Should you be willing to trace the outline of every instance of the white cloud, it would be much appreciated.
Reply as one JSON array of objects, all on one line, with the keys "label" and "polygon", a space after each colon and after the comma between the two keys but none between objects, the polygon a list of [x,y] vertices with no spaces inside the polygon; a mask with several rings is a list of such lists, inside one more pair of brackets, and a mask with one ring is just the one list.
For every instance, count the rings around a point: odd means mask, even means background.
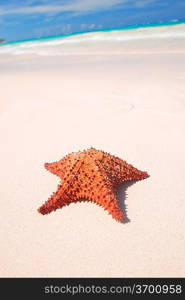
[{"label": "white cloud", "polygon": [[137,0],[139,1],[135,1],[135,6],[140,8],[145,7],[157,1],[155,0]]},{"label": "white cloud", "polygon": [[118,4],[125,3],[123,2],[128,2],[128,0],[81,0],[74,3],[69,4],[71,5],[67,5],[67,10],[77,12],[87,12],[100,10],[105,9],[116,6]]},{"label": "white cloud", "polygon": [[0,15],[17,14],[33,14],[38,13],[42,14],[53,13],[65,12],[67,11],[76,13],[80,13],[98,11],[103,9],[107,9],[123,3],[127,3],[130,1],[128,0],[76,0],[73,2],[68,4],[58,5],[45,5],[29,6],[15,7],[11,8],[10,6],[5,6],[1,8],[0,9]]},{"label": "white cloud", "polygon": [[136,7],[140,8],[145,7],[155,2],[159,5],[161,1],[155,0],[69,0],[63,0],[63,4],[57,4],[56,0],[53,1],[54,5],[44,4],[49,2],[46,0],[40,0],[41,5],[34,5],[34,0],[28,0],[24,2],[28,5],[20,6],[18,4],[15,6],[8,4],[0,7],[0,16],[4,15],[19,14],[27,15],[30,14],[44,14],[53,16],[61,12],[69,12],[73,16],[81,14],[104,10],[116,7],[117,6],[124,8],[132,7]]}]

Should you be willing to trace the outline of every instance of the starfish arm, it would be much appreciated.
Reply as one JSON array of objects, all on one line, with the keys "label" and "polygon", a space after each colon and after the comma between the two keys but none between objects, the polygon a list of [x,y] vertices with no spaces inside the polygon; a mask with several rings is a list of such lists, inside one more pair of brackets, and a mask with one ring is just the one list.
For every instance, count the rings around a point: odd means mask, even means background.
[{"label": "starfish arm", "polygon": [[132,180],[141,180],[147,178],[149,176],[147,172],[138,170],[138,169],[134,167],[130,164],[127,163],[127,162],[120,159],[120,179],[121,181]]},{"label": "starfish arm", "polygon": [[44,166],[47,170],[54,174],[58,176],[62,179],[65,177],[68,169],[73,167],[73,165],[77,162],[77,158],[75,158],[73,154],[69,154],[59,161],[51,163],[45,163]]},{"label": "starfish arm", "polygon": [[50,197],[38,210],[38,212],[44,215],[56,210],[56,209],[61,208],[64,206],[69,204],[70,202],[70,198],[63,185],[59,185],[58,188],[58,190],[50,196]]},{"label": "starfish arm", "polygon": [[75,201],[75,195],[76,197],[75,190],[76,182],[78,178],[78,172],[82,162],[75,158],[74,163],[65,176],[63,182],[58,186],[58,190],[38,209],[39,212],[43,214],[47,214],[59,208],[61,208],[66,205],[68,205],[72,202]]},{"label": "starfish arm", "polygon": [[99,165],[100,169],[104,169],[108,176],[114,185],[118,184],[124,181],[131,180],[140,180],[145,178],[149,176],[148,175],[147,172],[145,172],[141,171],[129,164],[125,161],[119,158],[106,153],[103,157],[103,161]]},{"label": "starfish arm", "polygon": [[106,210],[107,210],[110,215],[112,215],[113,218],[120,222],[123,222],[125,217],[119,206],[119,203],[116,197],[113,192],[114,191],[109,191],[105,189],[101,192],[100,190],[100,194],[95,195],[95,202],[100,205]]}]

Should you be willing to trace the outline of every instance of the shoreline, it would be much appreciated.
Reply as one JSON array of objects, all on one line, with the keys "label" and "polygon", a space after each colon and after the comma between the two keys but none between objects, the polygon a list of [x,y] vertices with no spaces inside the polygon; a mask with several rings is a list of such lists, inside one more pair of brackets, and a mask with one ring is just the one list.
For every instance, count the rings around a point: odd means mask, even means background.
[{"label": "shoreline", "polygon": [[36,38],[26,39],[18,41],[10,41],[5,43],[5,45],[17,44],[26,42],[43,41],[51,40],[61,38],[61,39],[86,34],[92,33],[107,32],[127,30],[133,30],[143,28],[151,28],[167,26],[174,26],[178,25],[185,24],[185,19],[181,19],[183,20],[173,20],[162,22],[146,24],[127,25],[120,27],[116,27],[104,29],[96,29],[98,30],[76,32],[67,34],[56,35],[43,37],[44,38]]}]

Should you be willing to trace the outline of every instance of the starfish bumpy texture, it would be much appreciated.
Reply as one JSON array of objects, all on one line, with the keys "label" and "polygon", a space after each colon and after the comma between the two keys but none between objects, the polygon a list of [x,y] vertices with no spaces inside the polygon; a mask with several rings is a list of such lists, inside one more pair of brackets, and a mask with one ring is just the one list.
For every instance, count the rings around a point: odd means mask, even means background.
[{"label": "starfish bumpy texture", "polygon": [[42,215],[47,214],[73,202],[86,201],[91,201],[101,206],[111,214],[113,218],[120,222],[124,221],[125,217],[119,206],[119,202],[115,195],[115,187],[122,182],[132,180],[141,180],[147,178],[148,176],[147,172],[140,171],[120,158],[113,156],[105,152],[91,148],[85,151],[69,154],[59,161],[52,163],[46,163],[45,168],[62,179],[62,181],[58,186],[58,190],[54,193],[51,196],[38,210]]}]

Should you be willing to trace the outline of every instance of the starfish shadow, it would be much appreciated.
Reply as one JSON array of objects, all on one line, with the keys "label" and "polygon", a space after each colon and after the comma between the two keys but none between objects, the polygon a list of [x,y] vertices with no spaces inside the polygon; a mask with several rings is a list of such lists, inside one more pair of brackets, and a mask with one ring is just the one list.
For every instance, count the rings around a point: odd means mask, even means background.
[{"label": "starfish shadow", "polygon": [[136,183],[139,180],[129,180],[131,181],[127,181],[122,183],[117,186],[116,191],[117,197],[119,204],[119,206],[122,212],[125,217],[124,221],[123,222],[124,224],[130,222],[130,220],[127,215],[127,208],[125,202],[125,201],[127,197],[127,191],[128,187]]}]

